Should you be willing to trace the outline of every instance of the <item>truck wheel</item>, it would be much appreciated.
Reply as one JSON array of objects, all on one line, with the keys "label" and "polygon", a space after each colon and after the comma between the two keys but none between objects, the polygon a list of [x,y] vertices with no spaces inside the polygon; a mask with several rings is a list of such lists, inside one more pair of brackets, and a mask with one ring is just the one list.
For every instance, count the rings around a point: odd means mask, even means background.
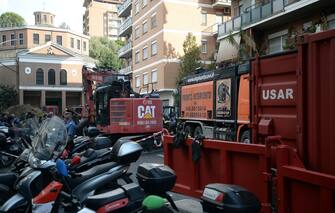
[{"label": "truck wheel", "polygon": [[240,138],[240,142],[243,143],[249,144],[251,143],[250,136],[250,131],[248,130],[244,130],[246,131],[243,131]]},{"label": "truck wheel", "polygon": [[191,136],[192,138],[192,130],[191,126],[186,125],[184,129],[185,135],[187,136]]},{"label": "truck wheel", "polygon": [[194,131],[194,138],[196,138],[198,136],[203,135],[203,131],[201,126],[197,126]]}]

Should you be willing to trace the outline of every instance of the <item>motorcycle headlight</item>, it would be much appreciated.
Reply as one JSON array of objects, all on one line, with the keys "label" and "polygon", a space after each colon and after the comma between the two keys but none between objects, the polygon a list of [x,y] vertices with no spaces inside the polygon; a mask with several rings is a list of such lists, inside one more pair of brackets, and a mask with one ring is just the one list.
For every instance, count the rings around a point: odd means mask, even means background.
[{"label": "motorcycle headlight", "polygon": [[42,165],[41,161],[32,154],[30,154],[28,160],[28,162],[30,166],[31,167],[37,169],[35,168],[40,168],[41,164]]}]

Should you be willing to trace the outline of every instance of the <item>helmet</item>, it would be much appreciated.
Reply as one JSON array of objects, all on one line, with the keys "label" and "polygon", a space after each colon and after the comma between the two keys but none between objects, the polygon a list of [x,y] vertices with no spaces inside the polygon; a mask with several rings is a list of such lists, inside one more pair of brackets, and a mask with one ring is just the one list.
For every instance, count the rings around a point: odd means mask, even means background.
[{"label": "helmet", "polygon": [[1,132],[0,133],[0,144],[8,142],[7,141],[7,139],[5,134]]}]

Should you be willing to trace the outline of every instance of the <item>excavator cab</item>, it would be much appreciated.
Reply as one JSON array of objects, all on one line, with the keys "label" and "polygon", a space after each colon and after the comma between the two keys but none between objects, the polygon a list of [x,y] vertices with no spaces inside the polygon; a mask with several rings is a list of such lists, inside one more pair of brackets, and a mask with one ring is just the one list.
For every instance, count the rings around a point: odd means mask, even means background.
[{"label": "excavator cab", "polygon": [[125,80],[121,78],[109,78],[108,81],[99,86],[96,90],[94,96],[95,101],[96,105],[95,110],[96,108],[96,123],[105,126],[110,124],[110,99],[117,98],[129,98],[132,93],[132,90],[130,85],[130,81]]}]

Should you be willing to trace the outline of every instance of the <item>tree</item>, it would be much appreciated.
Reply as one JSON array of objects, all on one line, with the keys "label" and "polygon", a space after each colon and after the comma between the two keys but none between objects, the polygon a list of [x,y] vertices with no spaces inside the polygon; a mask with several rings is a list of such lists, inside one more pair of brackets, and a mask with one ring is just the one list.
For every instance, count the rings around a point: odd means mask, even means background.
[{"label": "tree", "polygon": [[177,84],[186,76],[190,74],[195,71],[196,68],[200,67],[200,61],[199,63],[200,57],[200,49],[197,45],[196,41],[196,37],[190,33],[186,36],[186,39],[183,44],[183,48],[184,54],[180,59],[180,70],[177,81]]},{"label": "tree", "polygon": [[122,64],[122,60],[118,57],[118,51],[124,44],[124,42],[120,40],[115,41],[111,40],[107,37],[92,37],[90,40],[90,48],[89,53],[90,57],[91,57],[98,60],[98,66],[108,67],[112,68],[117,71],[121,68]]},{"label": "tree", "polygon": [[25,25],[25,21],[24,18],[17,14],[12,12],[6,12],[2,14],[1,13],[0,20],[0,27],[8,27],[17,26],[21,26]]},{"label": "tree", "polygon": [[70,26],[68,25],[64,22],[62,22],[59,26],[59,28],[66,29],[70,29]]},{"label": "tree", "polygon": [[16,103],[17,99],[17,91],[12,87],[5,85],[0,85],[0,110],[1,112],[5,110],[10,106],[14,105]]}]

